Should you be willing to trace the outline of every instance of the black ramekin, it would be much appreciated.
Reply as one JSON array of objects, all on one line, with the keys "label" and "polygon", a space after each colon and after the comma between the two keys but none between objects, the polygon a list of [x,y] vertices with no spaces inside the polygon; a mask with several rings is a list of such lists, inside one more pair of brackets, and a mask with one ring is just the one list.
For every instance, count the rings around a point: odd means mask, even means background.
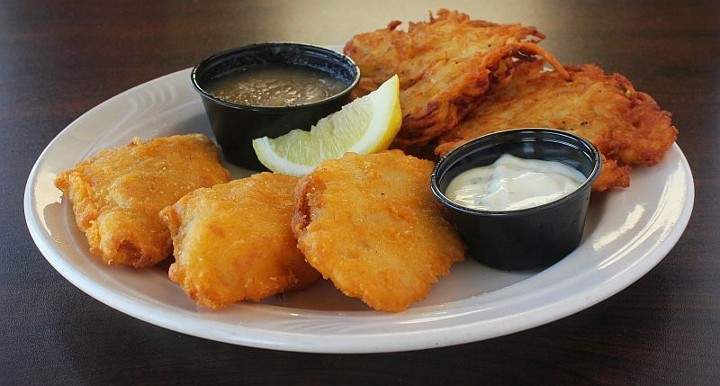
[{"label": "black ramekin", "polygon": [[[449,153],[438,162],[431,176],[431,191],[448,210],[449,217],[465,242],[470,256],[482,263],[495,268],[506,270],[523,270],[545,268],[561,260],[578,246],[582,238],[592,185],[601,171],[601,157],[596,147],[588,141],[571,133],[550,129],[519,129],[498,132],[475,139],[460,146]],[[490,165],[506,152],[520,158],[548,160],[561,162],[580,171],[587,178],[577,189],[565,196],[549,203],[526,209],[507,211],[492,211],[471,209],[451,201],[444,193],[450,181],[460,173],[471,168]]]},{"label": "black ramekin", "polygon": [[[201,61],[191,72],[191,80],[194,87],[200,94],[213,131],[226,159],[239,166],[252,170],[267,170],[258,160],[252,146],[252,139],[268,136],[273,139],[295,129],[308,129],[320,119],[338,110],[349,101],[350,93],[360,79],[360,73],[358,67],[350,58],[342,54],[326,48],[307,44],[278,42],[253,44],[217,53]],[[341,92],[321,101],[299,105],[278,107],[242,105],[227,102],[211,95],[206,91],[207,86],[225,77],[253,68],[271,65],[302,66],[326,73],[339,80],[347,86]]]}]

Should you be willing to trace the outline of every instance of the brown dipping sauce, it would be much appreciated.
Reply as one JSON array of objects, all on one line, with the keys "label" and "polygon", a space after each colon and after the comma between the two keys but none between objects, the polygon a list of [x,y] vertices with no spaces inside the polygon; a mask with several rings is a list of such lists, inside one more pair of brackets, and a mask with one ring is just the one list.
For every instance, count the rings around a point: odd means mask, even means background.
[{"label": "brown dipping sauce", "polygon": [[339,93],[345,89],[347,85],[325,73],[305,67],[283,65],[254,68],[226,77],[211,84],[206,87],[207,92],[217,98],[227,102],[244,105],[270,107],[279,107],[305,104],[320,101]]}]

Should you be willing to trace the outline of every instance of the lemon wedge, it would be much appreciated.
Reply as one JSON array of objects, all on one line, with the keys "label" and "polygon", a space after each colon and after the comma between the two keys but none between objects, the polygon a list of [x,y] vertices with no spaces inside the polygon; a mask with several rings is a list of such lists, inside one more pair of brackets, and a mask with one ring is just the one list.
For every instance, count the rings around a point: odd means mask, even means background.
[{"label": "lemon wedge", "polygon": [[264,137],[253,140],[253,147],[260,162],[273,172],[301,177],[308,173],[324,160],[338,158],[348,151],[363,154],[368,154],[387,149],[400,129],[402,118],[399,97],[399,76],[394,75],[376,90],[343,106],[340,110],[323,118],[308,131],[297,129],[275,139]]}]

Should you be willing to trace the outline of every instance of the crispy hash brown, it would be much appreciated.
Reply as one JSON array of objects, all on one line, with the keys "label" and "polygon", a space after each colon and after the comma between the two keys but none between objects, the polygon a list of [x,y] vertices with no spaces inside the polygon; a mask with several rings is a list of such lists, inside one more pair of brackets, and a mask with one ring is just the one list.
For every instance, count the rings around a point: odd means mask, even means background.
[{"label": "crispy hash brown", "polygon": [[629,186],[630,165],[641,164],[652,166],[658,162],[677,137],[677,129],[672,125],[670,113],[661,109],[649,95],[636,91],[626,78],[618,74],[607,75],[595,65],[566,66],[570,81],[557,71],[544,71],[542,61],[518,63],[507,83],[491,90],[455,129],[440,137],[436,152],[440,157],[463,143],[480,136],[497,131],[514,128],[547,127],[568,131],[588,139],[598,147],[604,159],[601,175],[592,187],[596,192],[615,187],[625,187]]},{"label": "crispy hash brown", "polygon": [[292,290],[304,288],[315,282],[321,275],[307,264],[298,248],[290,224],[293,213],[293,194],[298,178],[278,174],[261,173],[252,176],[192,192],[161,211],[161,217],[171,232],[175,249],[175,261],[169,268],[169,278],[181,286],[188,296],[201,305],[214,309],[219,309],[238,301],[247,300],[259,301],[266,297]]},{"label": "crispy hash brown", "polygon": [[218,148],[206,137],[199,134],[190,134],[152,139],[146,142],[136,139],[123,148],[106,150],[87,160],[80,162],[75,168],[59,173],[55,180],[55,184],[71,202],[77,226],[86,234],[91,253],[101,257],[105,263],[141,267],[154,265],[169,256],[172,250],[171,236],[157,214],[162,208],[173,203],[187,193],[196,189],[228,181],[229,173],[220,163]]},{"label": "crispy hash brown", "polygon": [[402,127],[393,146],[412,152],[456,126],[466,113],[478,103],[493,81],[500,80],[508,75],[516,59],[539,54],[558,67],[560,72],[565,72],[554,58],[535,43],[545,37],[536,28],[519,24],[502,25],[480,20],[471,20],[469,16],[460,12],[441,9],[426,22],[409,23],[407,32],[397,29],[401,22],[392,21],[387,28],[354,36],[344,47],[344,52],[354,60],[361,70],[361,80],[355,91],[356,95],[363,95],[378,88],[381,84],[396,73],[400,79],[400,95],[403,118]]},{"label": "crispy hash brown", "polygon": [[432,162],[405,155],[398,149],[369,155],[347,154],[340,159],[325,161],[312,172],[300,180],[295,192],[295,211],[292,224],[298,243],[308,262],[345,294],[362,300],[374,309],[393,312],[405,310],[412,302],[425,298],[438,276],[447,274],[452,264],[464,258],[464,247],[451,225],[443,218],[440,205],[432,195],[429,186],[429,177],[433,168]]}]

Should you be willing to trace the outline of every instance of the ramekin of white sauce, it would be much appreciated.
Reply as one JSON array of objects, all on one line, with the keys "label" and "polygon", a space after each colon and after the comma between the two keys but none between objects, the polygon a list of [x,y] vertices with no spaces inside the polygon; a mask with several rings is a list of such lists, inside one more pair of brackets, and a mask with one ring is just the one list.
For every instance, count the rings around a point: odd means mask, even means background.
[{"label": "ramekin of white sauce", "polygon": [[600,173],[601,157],[594,145],[585,139],[566,132],[550,129],[518,129],[499,132],[477,138],[453,150],[438,162],[431,176],[431,190],[438,200],[447,208],[448,216],[465,242],[469,256],[488,266],[506,270],[521,270],[545,268],[561,260],[577,248],[582,239],[592,185]]},{"label": "ramekin of white sauce", "polygon": [[567,195],[579,187],[586,179],[585,175],[576,169],[561,162],[535,159],[526,159],[517,157],[510,154],[504,154],[491,165],[475,167],[462,172],[451,180],[445,191],[445,195],[451,200],[463,206],[473,209],[493,211],[507,211],[525,209],[545,204],[556,200]]}]

